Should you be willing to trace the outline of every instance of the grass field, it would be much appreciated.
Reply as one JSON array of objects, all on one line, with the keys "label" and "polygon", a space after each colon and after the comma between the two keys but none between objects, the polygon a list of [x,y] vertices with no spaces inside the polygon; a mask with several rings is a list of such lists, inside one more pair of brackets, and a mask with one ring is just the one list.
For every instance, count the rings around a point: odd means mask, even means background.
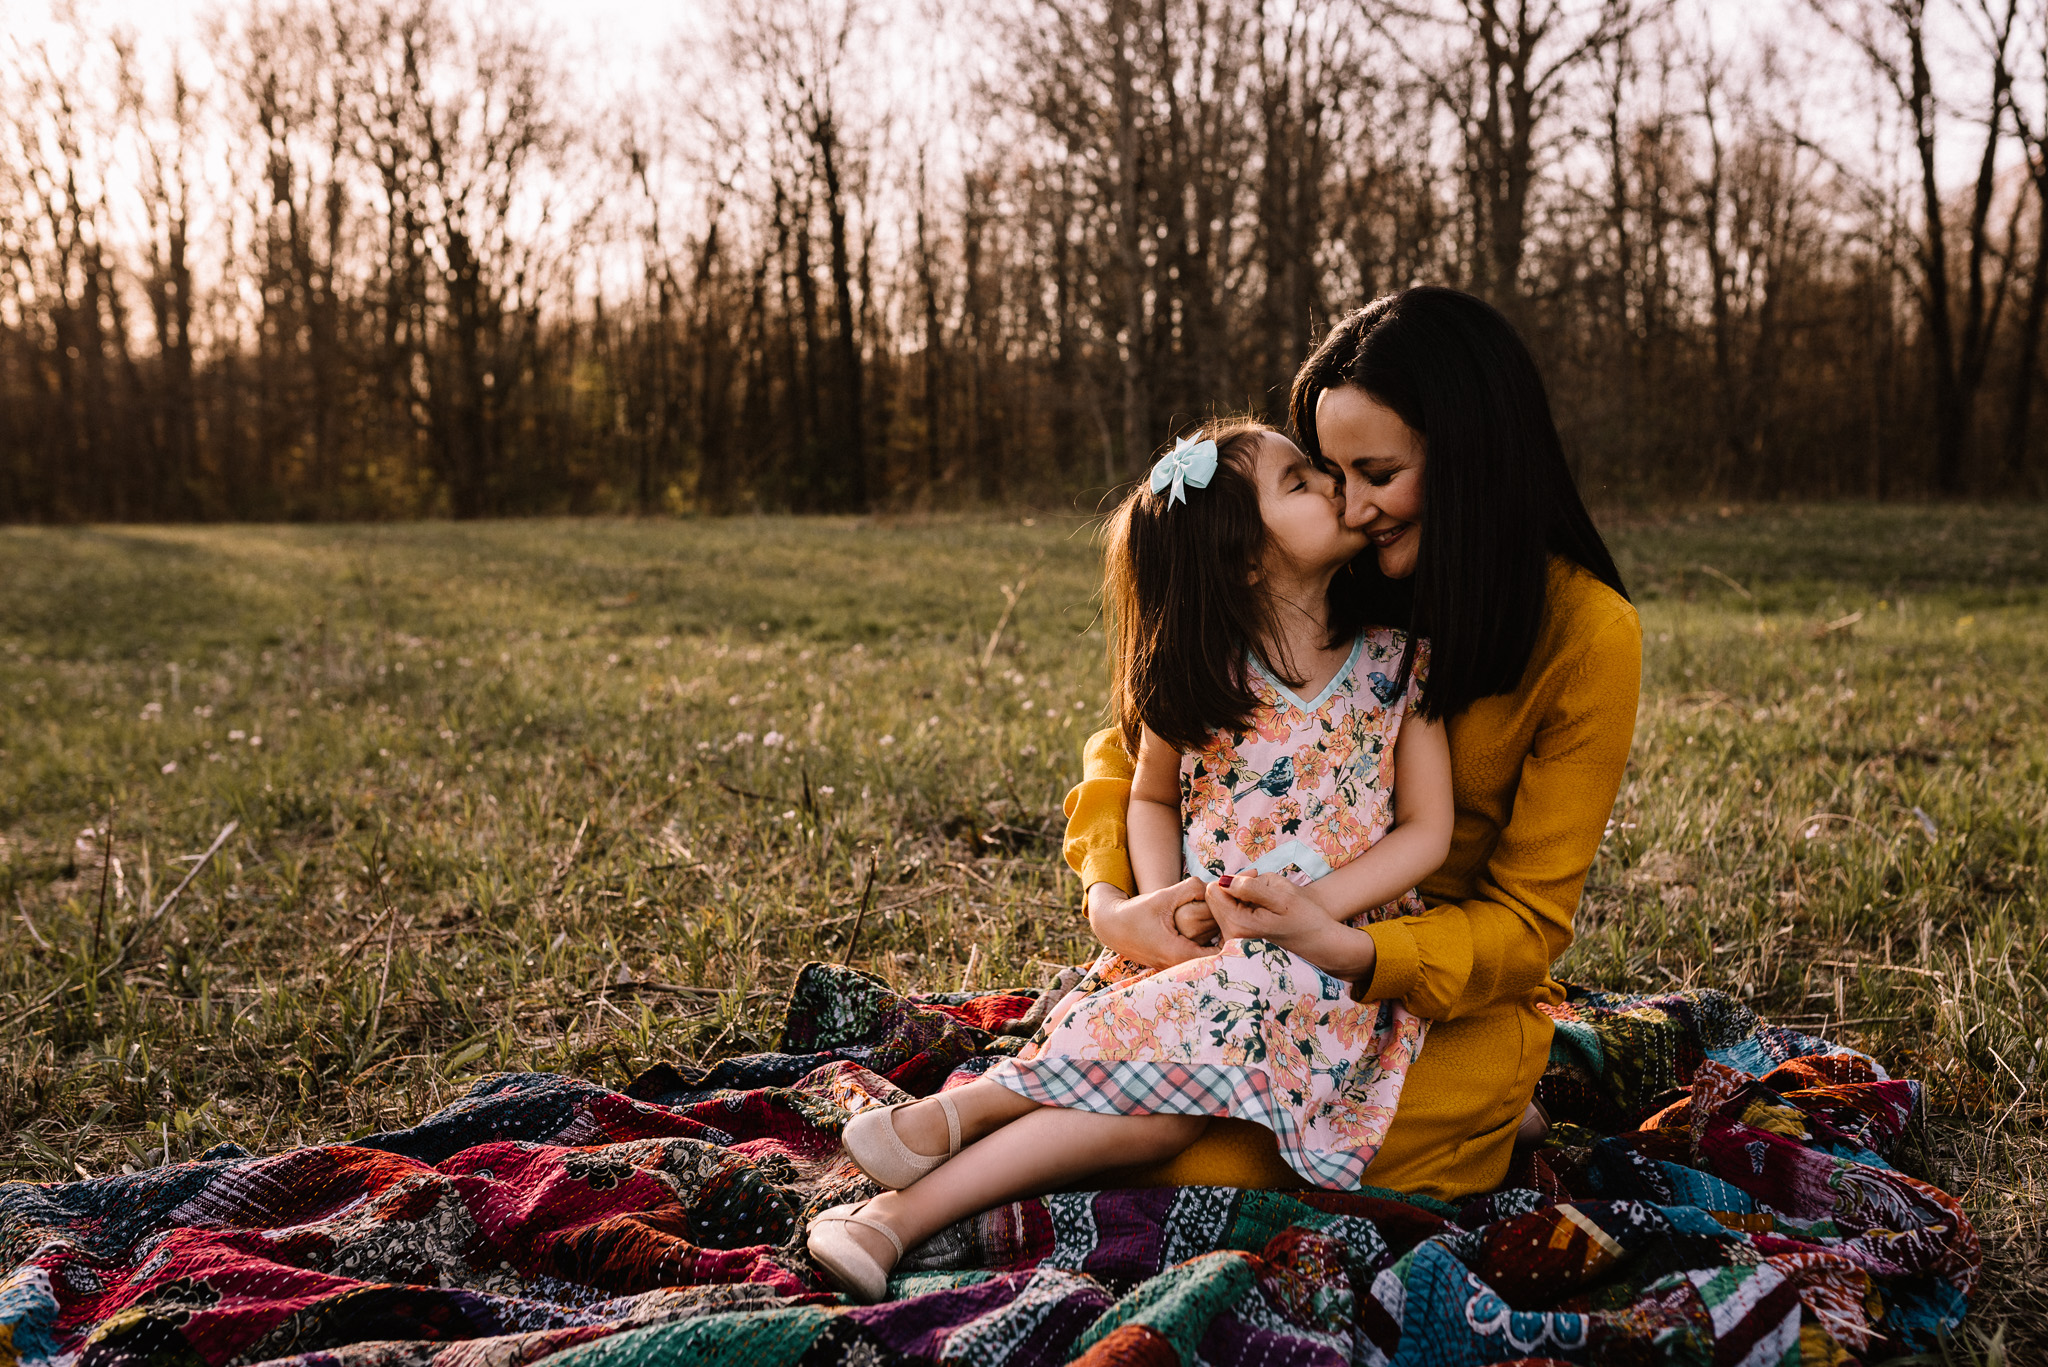
[{"label": "grass field", "polygon": [[[410,1122],[496,1069],[566,1070],[618,1083],[650,1062],[753,1050],[773,1042],[783,988],[806,959],[843,957],[906,986],[1032,981],[1088,952],[1074,885],[1059,860],[1060,804],[1104,695],[1093,542],[1076,523],[758,521],[0,531],[0,1176],[53,1179],[188,1156],[226,1137],[260,1151]],[[1692,983],[1734,991],[1772,1018],[1849,1041],[1930,1084],[1930,1118],[1908,1163],[1965,1199],[1988,1248],[1978,1322],[2004,1328],[2015,1362],[2048,1351],[2048,1151],[2042,1099],[2048,989],[2048,510],[1812,508],[1720,511],[1613,529],[1646,629],[1645,693],[1633,763],[1560,976],[1634,990]],[[175,901],[166,898],[229,821],[238,826]]]}]

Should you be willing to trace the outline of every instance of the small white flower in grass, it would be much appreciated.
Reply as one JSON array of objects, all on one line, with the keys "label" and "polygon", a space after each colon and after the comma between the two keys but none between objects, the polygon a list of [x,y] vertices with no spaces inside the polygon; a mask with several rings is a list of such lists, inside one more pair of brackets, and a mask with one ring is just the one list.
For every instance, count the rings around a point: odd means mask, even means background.
[{"label": "small white flower in grass", "polygon": [[771,730],[762,737],[761,743],[766,747],[772,748],[779,747],[784,743],[785,737],[778,731]]},{"label": "small white flower in grass", "polygon": [[178,765],[176,761],[167,761],[161,767],[160,772],[165,775],[169,775],[174,773],[178,770]]},{"label": "small white flower in grass", "polygon": [[701,752],[711,750],[713,747],[711,742],[707,740],[701,740],[696,743],[696,749]]},{"label": "small white flower in grass", "polygon": [[1819,823],[1814,823],[1806,827],[1803,833],[1803,838],[1810,840],[1816,839],[1820,835],[1822,828]]},{"label": "small white flower in grass", "polygon": [[231,743],[238,743],[242,741],[246,738],[246,732],[239,729],[229,730],[228,739]]},{"label": "small white flower in grass", "polygon": [[727,705],[731,707],[737,707],[741,705],[742,701],[742,695],[735,693],[727,698]]},{"label": "small white flower in grass", "polygon": [[1024,757],[1032,757],[1038,754],[1038,748],[1034,745],[1027,745],[1021,748],[1020,754]]},{"label": "small white flower in grass", "polygon": [[891,734],[884,734],[877,742],[879,746],[886,747],[893,746],[896,742],[896,738]]},{"label": "small white flower in grass", "polygon": [[782,813],[780,819],[785,820],[792,820],[796,818],[797,813],[794,809],[786,810]]},{"label": "small white flower in grass", "polygon": [[152,722],[160,720],[163,710],[163,704],[158,701],[152,701],[144,705],[140,715],[140,720],[147,722]]},{"label": "small white flower in grass", "polygon": [[816,791],[822,796],[832,796],[835,792],[835,788],[830,785],[821,785]]},{"label": "small white flower in grass", "polygon": [[263,738],[259,735],[249,737],[248,744],[253,748],[260,748],[263,743]]},{"label": "small white flower in grass", "polygon": [[753,732],[741,731],[735,735],[732,742],[736,745],[752,745],[756,738]]}]

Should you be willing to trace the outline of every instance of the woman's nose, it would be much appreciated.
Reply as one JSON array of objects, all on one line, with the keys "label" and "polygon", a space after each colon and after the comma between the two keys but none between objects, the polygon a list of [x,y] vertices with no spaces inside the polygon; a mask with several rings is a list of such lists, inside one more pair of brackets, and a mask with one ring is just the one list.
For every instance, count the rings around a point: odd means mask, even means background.
[{"label": "woman's nose", "polygon": [[1343,520],[1346,527],[1354,530],[1364,527],[1376,514],[1376,509],[1372,501],[1370,487],[1362,480],[1347,480],[1339,488],[1339,494],[1343,501]]}]

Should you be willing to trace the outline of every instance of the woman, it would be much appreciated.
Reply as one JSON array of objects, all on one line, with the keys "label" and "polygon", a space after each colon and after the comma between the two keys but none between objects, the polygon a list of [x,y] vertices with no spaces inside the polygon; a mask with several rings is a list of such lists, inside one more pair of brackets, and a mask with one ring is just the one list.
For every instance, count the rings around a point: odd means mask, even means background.
[{"label": "woman", "polygon": [[[1498,1186],[1549,1051],[1552,1023],[1537,1007],[1563,1000],[1549,967],[1572,941],[1572,918],[1618,789],[1632,738],[1640,680],[1640,628],[1616,567],[1577,494],[1534,362],[1509,323],[1480,299],[1433,286],[1383,298],[1340,321],[1297,373],[1289,413],[1309,455],[1341,479],[1346,521],[1371,541],[1350,576],[1374,620],[1431,640],[1432,660],[1419,711],[1448,722],[1456,818],[1450,858],[1421,888],[1425,911],[1372,924],[1373,959],[1354,989],[1361,998],[1398,1000],[1432,1024],[1367,1183],[1451,1201]],[[1087,742],[1083,781],[1068,795],[1066,857],[1085,882],[1090,925],[1105,946],[1157,968],[1209,952],[1175,932],[1174,908],[1205,894],[1197,880],[1133,898],[1124,822],[1133,764],[1112,730]],[[1120,1180],[1197,1185],[1298,1186],[1263,1126],[1220,1120],[1178,1157]]]}]

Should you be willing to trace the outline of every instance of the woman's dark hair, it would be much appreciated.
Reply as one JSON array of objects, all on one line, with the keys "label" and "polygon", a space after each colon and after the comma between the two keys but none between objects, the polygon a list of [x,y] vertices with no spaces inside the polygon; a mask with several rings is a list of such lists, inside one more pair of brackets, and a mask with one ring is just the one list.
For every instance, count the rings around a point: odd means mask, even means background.
[{"label": "woman's dark hair", "polygon": [[[1253,581],[1267,542],[1253,470],[1258,443],[1277,429],[1249,418],[1227,418],[1205,424],[1203,435],[1218,445],[1218,467],[1206,488],[1186,490],[1183,504],[1141,482],[1127,494],[1106,523],[1104,599],[1111,625],[1112,712],[1127,749],[1135,757],[1144,726],[1181,751],[1197,749],[1217,730],[1246,726],[1258,701],[1250,690],[1245,661],[1271,641],[1269,601]],[[1339,595],[1332,589],[1332,642],[1351,638],[1362,625],[1355,605],[1338,614]],[[1266,666],[1291,686],[1298,686],[1289,661],[1266,658]]]},{"label": "woman's dark hair", "polygon": [[1519,685],[1542,626],[1547,600],[1547,561],[1553,554],[1574,561],[1626,598],[1621,577],[1582,500],[1566,461],[1541,377],[1525,344],[1503,314],[1474,296],[1443,287],[1417,287],[1378,299],[1338,321],[1299,369],[1290,393],[1290,418],[1306,454],[1322,468],[1344,475],[1319,449],[1316,403],[1327,390],[1355,385],[1421,436],[1426,452],[1419,560],[1409,580],[1389,580],[1368,551],[1333,586],[1354,595],[1353,614],[1362,620],[1406,629],[1411,642],[1401,673],[1405,682],[1417,638],[1430,640],[1430,668],[1418,706],[1423,715],[1448,719],[1482,697],[1510,692]]}]

